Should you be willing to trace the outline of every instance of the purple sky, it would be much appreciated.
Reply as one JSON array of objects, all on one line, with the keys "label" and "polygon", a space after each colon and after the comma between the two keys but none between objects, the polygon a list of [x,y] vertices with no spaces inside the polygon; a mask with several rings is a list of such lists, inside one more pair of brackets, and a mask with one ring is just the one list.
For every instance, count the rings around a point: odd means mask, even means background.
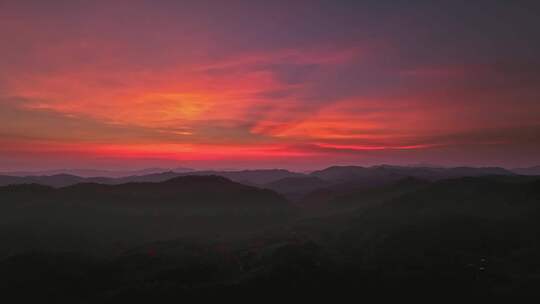
[{"label": "purple sky", "polygon": [[161,166],[167,167],[228,168],[281,167],[302,170],[337,164],[413,164],[527,166],[540,164],[540,4],[536,1],[118,1],[50,1],[0,0],[0,171],[63,168],[97,168],[122,169]]}]

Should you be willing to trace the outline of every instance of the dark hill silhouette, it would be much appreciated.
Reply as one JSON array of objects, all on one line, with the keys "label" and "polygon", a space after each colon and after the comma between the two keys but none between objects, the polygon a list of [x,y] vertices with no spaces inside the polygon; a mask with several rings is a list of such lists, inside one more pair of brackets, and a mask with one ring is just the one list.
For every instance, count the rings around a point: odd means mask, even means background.
[{"label": "dark hill silhouette", "polygon": [[287,170],[279,169],[269,169],[265,170],[253,170],[231,171],[199,171],[187,173],[190,175],[215,175],[222,176],[234,181],[247,184],[254,185],[264,185],[284,178],[295,177],[300,177],[304,176],[304,174],[293,172]]},{"label": "dark hill silhouette", "polygon": [[251,185],[263,185],[281,179],[289,177],[300,177],[305,175],[284,170],[273,169],[275,170],[254,170],[232,171],[194,171],[184,172],[168,171],[150,174],[140,175],[135,175],[117,178],[99,177],[88,177],[86,178],[68,174],[63,174],[36,176],[14,176],[0,175],[0,186],[15,184],[29,184],[33,183],[57,187],[63,187],[73,185],[80,183],[96,183],[113,185],[134,182],[162,182],[176,177],[198,175],[213,175],[225,177],[231,180]]},{"label": "dark hill silhouette", "polygon": [[[149,207],[153,208],[165,205],[173,205],[174,209],[210,207],[224,209],[222,208],[248,207],[252,210],[259,208],[282,208],[286,210],[289,205],[287,201],[276,193],[269,190],[260,189],[234,182],[219,176],[180,176],[159,183],[143,182],[133,182],[116,185],[106,185],[91,183],[79,184],[58,189],[55,194],[55,199],[60,200],[75,198],[79,203],[88,201],[92,204],[115,204],[136,205],[140,207]],[[215,208],[212,212],[217,212]]]},{"label": "dark hill silhouette", "polygon": [[[275,290],[310,298],[345,296],[382,299],[388,296],[437,299],[442,297],[497,299],[515,299],[536,294],[540,272],[538,257],[540,253],[540,181],[538,177],[511,175],[489,175],[438,180],[407,177],[375,186],[351,183],[330,183],[333,194],[326,202],[325,211],[315,216],[294,217],[296,210],[281,196],[272,191],[241,184],[219,176],[183,176],[157,183],[138,182],[116,185],[86,183],[60,188],[31,184],[0,187],[0,284],[3,294],[57,303],[146,303],[156,299],[175,301],[190,299],[255,298],[275,294]],[[292,178],[289,182],[310,185],[318,180]]]},{"label": "dark hill silhouette", "polygon": [[[293,200],[304,207],[311,205],[318,209],[326,206],[333,200],[340,196],[372,188],[376,188],[390,185],[407,178],[413,178],[428,181],[436,181],[444,179],[471,176],[514,176],[515,174],[507,170],[500,168],[483,168],[461,167],[452,168],[430,167],[407,167],[383,165],[379,166],[368,167],[350,166],[335,166],[327,168],[323,170],[312,172],[310,175],[326,182],[326,184],[314,183],[313,188],[303,187],[311,191],[305,191],[293,197],[289,196]],[[273,189],[283,194],[278,187]]]},{"label": "dark hill silhouette", "polygon": [[69,238],[68,234],[82,240],[89,239],[98,243],[104,242],[103,246],[121,240],[129,243],[198,234],[205,235],[249,234],[278,224],[282,224],[295,216],[296,210],[280,195],[270,190],[261,189],[237,183],[219,176],[184,176],[158,183],[131,183],[116,185],[85,183],[56,189],[35,184],[0,187],[0,195],[2,202],[0,217],[4,226],[21,227],[31,240],[35,234],[60,239]]},{"label": "dark hill silhouette", "polygon": [[0,175],[0,186],[10,185],[15,184],[38,184],[50,186],[55,187],[61,187],[80,183],[89,182],[103,183],[106,184],[112,183],[113,180],[108,178],[85,178],[73,175],[65,174],[57,174],[59,175],[43,176],[24,176],[26,177],[10,176]]},{"label": "dark hill silhouette", "polygon": [[184,176],[211,175],[224,177],[233,181],[250,185],[263,185],[283,178],[303,176],[302,174],[280,169],[271,169],[267,170],[253,170],[231,171],[204,171],[180,172],[169,171],[156,174],[136,176],[130,176],[115,180],[114,183],[141,182],[161,182],[176,177]]},{"label": "dark hill silhouette", "polygon": [[[339,212],[346,212],[358,208],[364,208],[373,204],[378,204],[407,193],[419,190],[430,185],[429,181],[412,177],[406,177],[394,182],[377,186],[369,187],[363,187],[341,188],[336,188],[330,193],[326,193],[322,190],[317,191],[303,198],[299,203],[302,208],[311,213],[322,215],[323,214]],[[319,196],[319,200],[316,200],[316,196]]]},{"label": "dark hill silhouette", "polygon": [[[334,196],[326,202],[326,208],[339,208],[344,205],[354,207],[348,211],[314,220],[339,219],[333,222],[341,222],[335,229],[348,229],[358,231],[366,231],[388,225],[388,228],[399,230],[400,225],[415,225],[418,219],[422,220],[433,217],[430,221],[440,218],[457,216],[462,217],[497,218],[501,220],[509,220],[517,217],[523,219],[534,219],[536,215],[536,210],[540,210],[540,178],[523,178],[519,176],[506,177],[495,176],[467,177],[430,182],[412,178],[407,178],[391,184],[379,187],[367,188]],[[352,223],[363,228],[351,229]]]},{"label": "dark hill silhouette", "polygon": [[[404,181],[417,189],[383,199],[387,194],[383,191],[377,195],[375,188],[355,195],[347,194],[334,203],[357,205],[357,209],[328,216],[301,220],[292,231],[296,235],[304,235],[343,255],[338,258],[348,270],[355,269],[346,281],[362,278],[361,273],[368,274],[365,280],[373,283],[380,292],[391,291],[408,296],[451,294],[462,296],[503,297],[529,296],[534,293],[534,277],[539,274],[537,256],[540,252],[540,242],[538,237],[540,230],[540,178],[534,180],[517,176],[509,177],[488,176],[451,179],[422,184],[412,180]],[[376,203],[371,202],[370,194],[375,194]],[[404,189],[411,189],[406,184]]]},{"label": "dark hill silhouette", "polygon": [[53,170],[31,171],[17,171],[1,172],[0,175],[17,176],[21,177],[30,176],[48,176],[65,174],[88,178],[97,177],[120,178],[130,176],[137,176],[161,173],[169,171],[173,171],[178,173],[182,173],[194,171],[193,169],[187,168],[179,167],[174,169],[156,168],[148,168],[137,170],[110,170],[88,169],[61,169]]},{"label": "dark hill silhouette", "polygon": [[517,174],[526,175],[533,175],[540,176],[540,166],[532,166],[534,167],[518,168],[512,169],[513,172]]},{"label": "dark hill silhouette", "polygon": [[[457,258],[461,255],[470,256],[471,260],[475,258],[504,259],[510,254],[519,254],[519,250],[540,250],[537,234],[540,230],[540,190],[538,181],[521,183],[515,182],[511,183],[494,180],[489,178],[469,177],[457,179],[445,180],[402,195],[370,208],[359,210],[353,215],[345,229],[342,240],[350,252],[369,252],[369,259],[376,258],[380,261],[392,263],[405,259],[420,259],[427,252],[434,254],[433,260],[427,259],[425,263],[441,263],[440,258]],[[353,240],[355,245],[350,245]]]},{"label": "dark hill silhouette", "polygon": [[16,176],[0,175],[0,186],[15,184],[29,184],[33,183],[57,187],[64,187],[80,183],[121,184],[133,182],[162,182],[176,177],[196,175],[213,175],[225,177],[236,182],[273,189],[285,195],[292,195],[296,200],[314,190],[325,188],[332,184],[343,184],[367,186],[377,186],[397,181],[405,177],[414,177],[429,180],[436,180],[467,176],[504,175],[514,175],[514,173],[501,168],[473,168],[467,167],[445,168],[418,167],[379,166],[369,167],[347,166],[335,166],[322,170],[313,172],[308,175],[280,169],[262,170],[220,171],[193,171],[185,172],[169,171],[150,174],[126,176],[117,178],[103,177],[83,177],[67,174],[63,174],[36,176]]},{"label": "dark hill silhouette", "polygon": [[292,200],[296,200],[301,198],[307,193],[314,191],[318,189],[329,187],[331,183],[316,177],[308,176],[301,176],[299,177],[288,177],[274,181],[263,186],[264,187],[285,195],[287,197]]},{"label": "dark hill silhouette", "polygon": [[335,166],[327,168],[323,170],[312,172],[311,175],[316,176],[322,179],[335,182],[363,181],[372,183],[372,184],[398,180],[404,177],[414,177],[429,180],[436,180],[459,177],[470,176],[501,175],[514,175],[514,173],[505,169],[496,167],[475,168],[471,167],[440,168],[434,167],[406,167],[382,165],[380,166],[367,167],[353,166]]},{"label": "dark hill silhouette", "polygon": [[346,211],[348,205],[356,205],[353,203],[342,204],[338,202],[340,197],[353,197],[355,194],[378,189],[384,189],[388,186],[398,182],[400,180],[379,184],[373,185],[360,182],[356,183],[352,182],[336,183],[326,182],[329,183],[325,186],[306,193],[298,199],[293,201],[300,209],[302,209],[304,214],[310,216],[322,216],[341,211]]}]

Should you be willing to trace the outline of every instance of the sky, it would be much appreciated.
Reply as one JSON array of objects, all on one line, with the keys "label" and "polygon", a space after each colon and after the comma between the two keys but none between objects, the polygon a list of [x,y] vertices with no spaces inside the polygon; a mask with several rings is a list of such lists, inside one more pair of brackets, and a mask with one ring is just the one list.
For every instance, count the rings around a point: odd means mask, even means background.
[{"label": "sky", "polygon": [[536,1],[347,1],[343,0],[207,1],[154,1],[0,0],[0,167],[1,171],[70,168],[131,169],[150,167],[239,168],[283,168],[307,170],[333,165],[420,164],[523,167],[540,164],[540,3]]}]

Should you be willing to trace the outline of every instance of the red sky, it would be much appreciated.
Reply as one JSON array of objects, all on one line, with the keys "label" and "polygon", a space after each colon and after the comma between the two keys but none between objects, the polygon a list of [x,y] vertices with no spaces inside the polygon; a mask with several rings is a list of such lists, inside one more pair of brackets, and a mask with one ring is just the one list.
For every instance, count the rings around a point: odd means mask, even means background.
[{"label": "red sky", "polygon": [[213,168],[281,167],[304,170],[335,164],[414,164],[526,166],[540,164],[540,23],[538,3],[524,1],[518,6],[508,1],[449,2],[403,1],[187,1],[0,1],[0,171],[63,168],[138,168],[151,166]]}]

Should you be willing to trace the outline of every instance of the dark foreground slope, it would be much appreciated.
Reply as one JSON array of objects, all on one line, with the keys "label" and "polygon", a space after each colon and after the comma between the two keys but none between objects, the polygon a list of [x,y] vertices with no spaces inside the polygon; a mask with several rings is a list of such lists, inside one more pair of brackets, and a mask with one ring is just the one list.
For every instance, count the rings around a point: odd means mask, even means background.
[{"label": "dark foreground slope", "polygon": [[[502,299],[516,301],[528,296],[536,296],[540,277],[540,182],[537,178],[495,177],[473,177],[427,182],[415,179],[407,179],[388,186],[343,195],[334,203],[357,207],[344,212],[313,218],[303,218],[292,224],[283,222],[282,227],[244,238],[204,237],[197,236],[178,238],[134,246],[110,257],[95,257],[73,252],[33,252],[8,256],[0,261],[0,284],[6,293],[42,300],[48,299],[58,303],[139,303],[177,301],[208,298],[239,301],[328,299],[335,302],[353,298],[366,301],[388,299],[437,302],[451,299],[460,301]],[[144,205],[149,197],[167,203],[167,195],[157,198],[152,195],[137,203]],[[122,198],[130,192],[119,187],[114,194]],[[34,190],[47,196],[51,189],[41,187]],[[63,189],[69,193],[77,188]]]},{"label": "dark foreground slope", "polygon": [[[309,236],[324,248],[330,248],[344,267],[347,278],[362,277],[377,286],[371,288],[383,294],[390,290],[398,294],[412,297],[427,296],[437,299],[453,296],[466,298],[471,296],[486,297],[511,297],[531,296],[536,293],[534,286],[540,283],[540,193],[540,180],[494,176],[496,177],[473,177],[445,180],[425,185],[384,201],[372,202],[349,213],[304,221],[296,226],[295,232]],[[419,186],[415,183],[410,183],[414,188]],[[351,203],[358,197],[352,196]]]}]

